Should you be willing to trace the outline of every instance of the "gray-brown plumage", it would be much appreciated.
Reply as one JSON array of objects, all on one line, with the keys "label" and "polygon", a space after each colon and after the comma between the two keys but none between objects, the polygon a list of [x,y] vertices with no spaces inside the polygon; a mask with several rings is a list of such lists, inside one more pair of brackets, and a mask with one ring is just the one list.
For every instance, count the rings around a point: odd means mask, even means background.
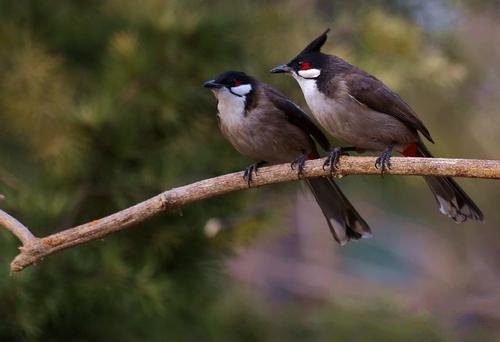
[{"label": "gray-brown plumage", "polygon": [[[220,75],[215,79],[207,82],[203,85],[212,90],[218,101],[218,117],[220,129],[223,134],[240,153],[257,162],[245,170],[244,177],[250,184],[252,175],[256,172],[258,167],[266,163],[273,164],[277,163],[294,162],[298,167],[300,172],[304,162],[309,158],[314,158],[318,157],[315,141],[325,149],[329,150],[329,142],[322,132],[308,117],[301,109],[272,87],[257,80],[241,72],[230,71]],[[345,244],[348,240],[355,239],[370,235],[370,228],[341,191],[332,178],[313,178],[306,181],[322,210],[335,240],[341,244]]]},{"label": "gray-brown plumage", "polygon": [[[351,145],[350,149],[383,151],[376,164],[381,167],[381,171],[390,166],[390,157],[393,149],[407,156],[432,157],[418,134],[422,134],[429,142],[434,142],[428,130],[406,102],[377,78],[354,66],[339,57],[321,53],[320,50],[327,38],[328,29],[312,42],[295,58],[288,64],[277,67],[270,71],[274,73],[290,72],[300,85],[307,103],[315,118],[322,127],[342,142]],[[424,177],[438,203],[440,211],[457,222],[462,222],[468,219],[482,221],[483,215],[479,208],[451,177]],[[330,165],[334,168],[343,148],[336,148],[329,156]]]}]

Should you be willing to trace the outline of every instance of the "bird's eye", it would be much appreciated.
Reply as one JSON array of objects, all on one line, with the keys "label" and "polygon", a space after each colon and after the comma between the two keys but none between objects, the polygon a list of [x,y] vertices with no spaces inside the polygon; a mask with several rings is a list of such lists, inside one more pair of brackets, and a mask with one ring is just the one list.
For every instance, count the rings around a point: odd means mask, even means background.
[{"label": "bird's eye", "polygon": [[237,87],[241,85],[243,83],[241,81],[237,80],[235,80],[233,84],[233,87]]},{"label": "bird's eye", "polygon": [[300,65],[300,69],[303,70],[308,70],[312,68],[312,64],[309,62],[302,62],[298,65]]}]

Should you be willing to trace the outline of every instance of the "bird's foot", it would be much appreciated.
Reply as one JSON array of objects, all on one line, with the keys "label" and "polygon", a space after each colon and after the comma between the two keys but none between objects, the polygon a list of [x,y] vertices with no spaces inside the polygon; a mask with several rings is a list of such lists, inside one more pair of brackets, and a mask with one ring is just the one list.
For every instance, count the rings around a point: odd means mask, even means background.
[{"label": "bird's foot", "polygon": [[295,160],[291,163],[291,169],[294,170],[297,168],[298,173],[297,171],[298,178],[302,178],[301,177],[303,174],[304,169],[306,161],[307,161],[307,156],[305,155],[301,155],[300,157]]},{"label": "bird's foot", "polygon": [[390,161],[394,144],[390,144],[376,160],[375,165],[376,169],[380,168],[381,170],[382,177],[386,169],[391,169],[391,163]]},{"label": "bird's foot", "polygon": [[255,163],[249,166],[244,170],[243,178],[247,183],[249,188],[251,185],[251,183],[253,178],[253,174],[257,175],[258,171],[258,168],[264,164],[265,163],[261,162],[259,163]]},{"label": "bird's foot", "polygon": [[323,165],[323,170],[325,170],[327,166],[329,167],[330,171],[331,174],[335,173],[338,168],[338,167],[340,156],[344,155],[348,155],[343,149],[342,147],[335,147],[329,154]]}]

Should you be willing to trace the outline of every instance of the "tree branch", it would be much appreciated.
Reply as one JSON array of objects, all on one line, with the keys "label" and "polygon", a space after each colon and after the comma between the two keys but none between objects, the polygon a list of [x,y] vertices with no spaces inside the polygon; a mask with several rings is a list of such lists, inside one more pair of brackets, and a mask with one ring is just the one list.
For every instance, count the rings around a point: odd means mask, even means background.
[{"label": "tree branch", "polygon": [[[26,227],[5,212],[0,210],[0,224],[4,226],[20,239],[23,244],[20,248],[21,252],[11,263],[11,270],[16,272],[20,271],[47,256],[64,249],[98,239],[142,222],[154,216],[167,211],[172,211],[194,202],[247,188],[247,183],[242,178],[242,173],[238,172],[196,182],[185,186],[171,189],[138,204],[100,219],[87,223],[41,238],[34,237]],[[500,161],[490,160],[447,159],[435,158],[402,158],[394,157],[390,160],[393,167],[385,172],[389,175],[421,175],[500,179]],[[252,187],[258,187],[269,184],[297,180],[296,171],[291,170],[289,164],[282,164],[260,169],[258,174],[252,182]],[[374,167],[375,157],[354,157],[342,156],[337,175],[380,175],[380,170]],[[329,171],[322,170],[324,159],[318,159],[307,162],[303,177],[316,177],[329,175]]]},{"label": "tree branch", "polygon": [[0,209],[0,224],[12,232],[24,245],[36,239],[27,227],[26,227],[16,219],[4,211]]}]

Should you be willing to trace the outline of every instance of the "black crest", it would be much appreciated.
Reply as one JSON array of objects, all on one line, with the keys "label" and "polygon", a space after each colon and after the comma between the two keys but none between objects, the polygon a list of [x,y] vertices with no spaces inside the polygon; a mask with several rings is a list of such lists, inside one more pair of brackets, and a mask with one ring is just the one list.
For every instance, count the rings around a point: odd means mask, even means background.
[{"label": "black crest", "polygon": [[321,47],[323,46],[327,39],[327,35],[331,28],[327,28],[321,35],[315,39],[310,43],[301,51],[299,55],[300,55],[312,52],[320,52]]}]

